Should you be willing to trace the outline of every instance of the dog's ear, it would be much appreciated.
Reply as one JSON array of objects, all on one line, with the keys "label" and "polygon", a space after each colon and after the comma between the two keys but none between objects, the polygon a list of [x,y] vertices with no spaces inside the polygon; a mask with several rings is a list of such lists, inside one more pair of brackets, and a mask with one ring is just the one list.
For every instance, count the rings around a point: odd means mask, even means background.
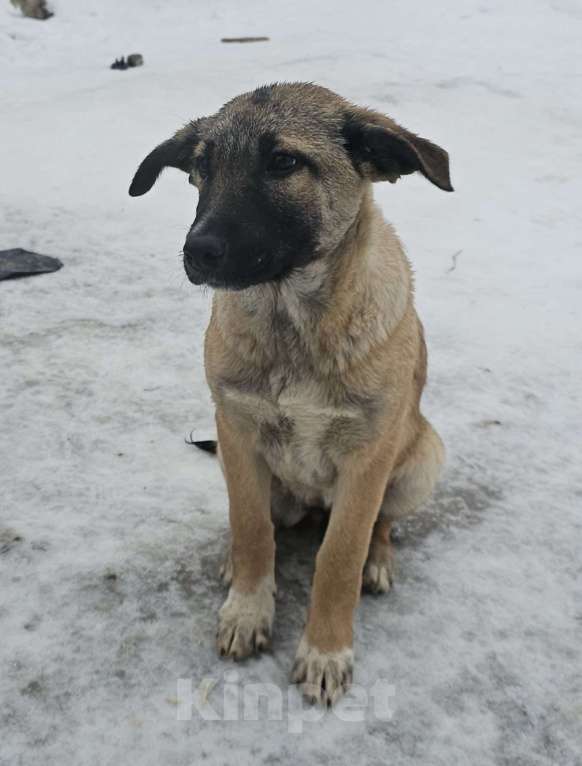
[{"label": "dog's ear", "polygon": [[146,156],[139,166],[130,185],[129,192],[130,196],[141,196],[150,190],[165,167],[173,167],[189,173],[192,165],[194,148],[200,139],[200,120],[190,123],[180,130],[171,138],[162,143]]},{"label": "dog's ear", "polygon": [[446,191],[453,191],[450,178],[448,153],[437,145],[406,130],[389,118],[371,110],[361,109],[349,110],[346,116],[343,133],[346,146],[359,173],[373,181],[387,181],[394,183],[403,175],[419,171],[436,186]]}]

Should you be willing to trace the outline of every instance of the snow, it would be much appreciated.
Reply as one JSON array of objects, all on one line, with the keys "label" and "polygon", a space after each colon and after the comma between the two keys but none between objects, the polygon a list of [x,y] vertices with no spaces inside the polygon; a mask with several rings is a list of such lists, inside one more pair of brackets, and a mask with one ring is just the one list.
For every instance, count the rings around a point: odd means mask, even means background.
[{"label": "snow", "polygon": [[[582,111],[579,60],[582,12],[576,0],[477,0],[266,3],[262,0],[55,2],[56,17],[45,23],[24,19],[5,1],[0,7],[0,169],[0,250],[19,246],[61,258],[66,266],[56,274],[0,283],[0,764],[144,765],[245,764],[561,764],[582,764],[581,421],[581,288]],[[142,156],[189,118],[213,111],[238,92],[275,80],[315,80],[354,100],[388,112],[407,127],[448,148],[456,194],[445,195],[419,177],[376,187],[376,197],[404,240],[416,270],[418,307],[429,337],[430,372],[424,407],[448,445],[448,466],[434,501],[402,531],[397,586],[388,597],[362,599],[356,627],[356,688],[334,713],[305,710],[287,678],[302,628],[317,541],[314,530],[291,531],[280,539],[278,612],[272,654],[235,666],[218,660],[213,647],[216,613],[224,595],[216,576],[227,528],[225,488],[216,462],[182,442],[191,427],[212,434],[212,416],[200,352],[211,296],[188,284],[177,256],[196,206],[194,193],[181,174],[169,170],[150,194],[134,201],[127,196],[129,181]],[[281,714],[246,720],[232,707],[250,684],[277,684],[284,702]],[[390,694],[390,715],[367,703],[350,715],[378,680]],[[122,73],[108,69],[114,58],[136,51],[144,54],[145,66]],[[207,689],[206,714],[188,709],[187,690]],[[223,45],[221,36],[271,35],[268,43]]]}]

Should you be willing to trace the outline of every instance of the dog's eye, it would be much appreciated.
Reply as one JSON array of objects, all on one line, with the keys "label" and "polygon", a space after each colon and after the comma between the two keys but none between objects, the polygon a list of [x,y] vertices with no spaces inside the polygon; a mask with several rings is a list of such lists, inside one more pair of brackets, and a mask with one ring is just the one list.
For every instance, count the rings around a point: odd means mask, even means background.
[{"label": "dog's eye", "polygon": [[209,164],[208,159],[204,156],[199,156],[196,161],[196,166],[198,173],[202,179],[206,179],[209,174]]},{"label": "dog's eye", "polygon": [[299,159],[296,157],[290,154],[282,152],[276,152],[271,157],[269,161],[268,168],[269,172],[283,175],[293,172],[299,165]]}]

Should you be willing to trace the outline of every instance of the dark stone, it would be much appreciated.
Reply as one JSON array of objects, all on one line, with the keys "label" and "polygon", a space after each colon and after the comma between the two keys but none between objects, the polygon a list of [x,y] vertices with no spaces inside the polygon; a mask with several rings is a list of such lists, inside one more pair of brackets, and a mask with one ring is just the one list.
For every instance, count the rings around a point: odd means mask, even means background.
[{"label": "dark stone", "polygon": [[123,57],[116,59],[110,67],[112,69],[121,70],[125,70],[129,68],[133,68],[138,67],[143,65],[143,56],[138,53],[134,53],[127,56],[127,59]]},{"label": "dark stone", "polygon": [[13,5],[20,8],[25,17],[41,20],[46,20],[52,17],[55,14],[46,7],[46,0],[12,0]]},{"label": "dark stone", "polygon": [[61,269],[63,265],[61,261],[55,258],[43,255],[20,248],[11,249],[0,251],[0,280],[23,277],[38,274],[49,273]]},{"label": "dark stone", "polygon": [[124,57],[120,57],[122,58],[117,59],[112,63],[110,67],[111,69],[120,70],[124,70],[128,68],[128,65],[126,60]]},{"label": "dark stone", "polygon": [[144,62],[142,54],[134,53],[127,56],[127,64],[129,68],[135,67],[142,66]]}]

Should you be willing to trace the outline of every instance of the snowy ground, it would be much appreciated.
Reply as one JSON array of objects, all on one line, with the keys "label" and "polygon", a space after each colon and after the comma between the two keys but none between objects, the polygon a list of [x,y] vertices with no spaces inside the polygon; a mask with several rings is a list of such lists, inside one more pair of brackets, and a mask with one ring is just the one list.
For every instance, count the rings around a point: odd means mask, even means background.
[{"label": "snowy ground", "polygon": [[[580,407],[582,246],[580,215],[582,142],[581,72],[582,8],[577,0],[449,0],[443,3],[375,0],[360,3],[160,0],[57,0],[55,17],[46,23],[22,19],[5,0],[0,7],[0,249],[20,246],[60,257],[66,267],[56,274],[0,284],[0,758],[1,766],[58,765],[331,764],[560,764],[582,764],[582,655]],[[187,283],[177,255],[194,212],[195,196],[182,175],[169,171],[149,196],[132,201],[125,191],[140,158],[186,119],[214,110],[236,93],[275,79],[311,79],[384,111],[450,150],[456,195],[444,195],[419,177],[377,188],[377,197],[404,240],[417,271],[417,300],[429,340],[430,380],[424,406],[448,445],[448,468],[434,502],[403,534],[397,587],[387,598],[363,598],[357,625],[357,682],[365,695],[377,680],[393,688],[391,719],[352,696],[326,717],[302,711],[286,680],[303,622],[317,536],[312,530],[289,533],[280,542],[280,595],[273,654],[230,669],[213,651],[215,616],[223,595],[215,576],[227,527],[225,490],[216,464],[182,442],[191,426],[212,430],[212,414],[203,377],[201,346],[210,297]],[[208,710],[225,718],[248,683],[276,683],[282,691],[281,716],[260,711],[259,720],[208,721],[195,709],[186,721],[184,688],[208,688]],[[115,57],[135,51],[143,53],[146,66],[126,73],[108,70]],[[220,36],[270,34],[271,43],[226,46]]]}]

